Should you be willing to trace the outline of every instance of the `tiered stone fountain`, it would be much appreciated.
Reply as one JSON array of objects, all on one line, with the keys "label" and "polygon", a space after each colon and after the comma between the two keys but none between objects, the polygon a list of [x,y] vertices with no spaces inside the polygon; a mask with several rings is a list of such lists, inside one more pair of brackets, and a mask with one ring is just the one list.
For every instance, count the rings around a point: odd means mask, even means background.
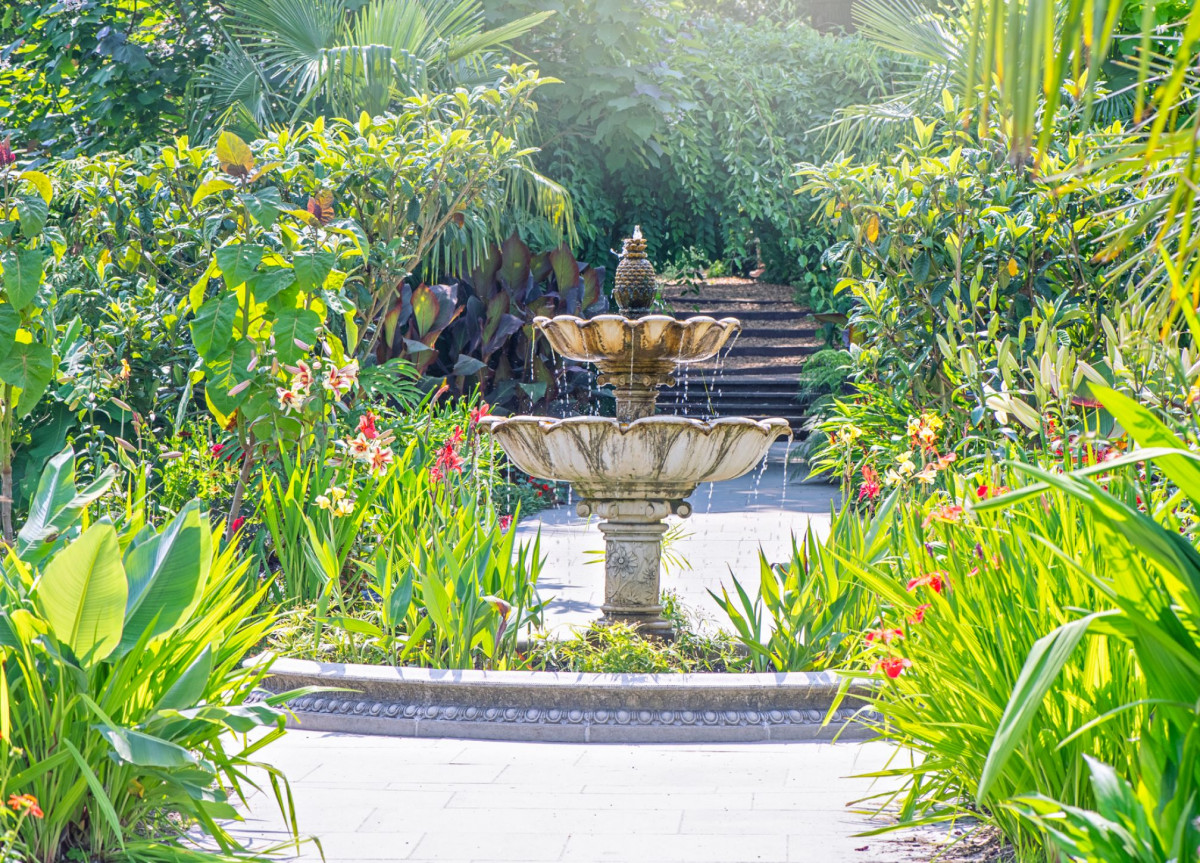
[{"label": "tiered stone fountain", "polygon": [[734,479],[749,472],[764,459],[773,441],[791,433],[787,420],[725,417],[708,420],[656,414],[658,387],[673,385],[676,367],[713,358],[741,327],[735,318],[694,317],[684,320],[649,312],[654,293],[653,271],[646,258],[640,230],[625,243],[614,295],[621,313],[585,319],[569,315],[536,318],[534,324],[557,353],[573,361],[594,363],[600,370],[599,384],[613,387],[617,417],[577,416],[561,420],[539,416],[487,417],[482,421],[514,464],[535,478],[569,482],[581,499],[576,508],[580,516],[598,516],[606,539],[604,614],[607,620],[635,623],[645,633],[670,637],[670,624],[662,618],[660,599],[661,544],[669,514],[686,518],[693,510],[687,499],[700,484]]}]

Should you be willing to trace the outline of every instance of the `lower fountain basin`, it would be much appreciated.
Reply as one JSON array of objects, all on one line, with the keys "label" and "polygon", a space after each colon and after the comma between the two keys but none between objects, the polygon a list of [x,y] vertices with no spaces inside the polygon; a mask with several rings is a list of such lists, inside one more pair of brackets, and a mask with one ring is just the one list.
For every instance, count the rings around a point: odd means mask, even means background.
[{"label": "lower fountain basin", "polygon": [[513,463],[533,477],[571,483],[582,498],[600,500],[681,500],[693,493],[700,483],[724,481],[742,476],[759,464],[777,438],[792,435],[788,421],[777,418],[760,420],[730,416],[706,421],[678,416],[651,416],[626,423],[610,418],[579,416],[560,420],[533,416],[519,416],[510,418],[486,417],[480,422],[491,432]]}]

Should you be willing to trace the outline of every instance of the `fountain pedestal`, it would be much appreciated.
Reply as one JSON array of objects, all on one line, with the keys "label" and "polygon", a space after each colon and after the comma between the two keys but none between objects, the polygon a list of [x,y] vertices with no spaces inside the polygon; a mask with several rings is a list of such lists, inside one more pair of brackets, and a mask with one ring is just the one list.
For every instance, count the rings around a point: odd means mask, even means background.
[{"label": "fountain pedestal", "polygon": [[662,617],[662,607],[659,601],[662,539],[667,529],[664,520],[671,514],[684,518],[691,514],[692,506],[683,500],[585,500],[577,505],[576,512],[582,517],[595,516],[603,520],[599,527],[606,540],[605,579],[605,601],[602,607],[606,619],[635,625],[644,633],[664,638],[671,638],[671,624]]}]

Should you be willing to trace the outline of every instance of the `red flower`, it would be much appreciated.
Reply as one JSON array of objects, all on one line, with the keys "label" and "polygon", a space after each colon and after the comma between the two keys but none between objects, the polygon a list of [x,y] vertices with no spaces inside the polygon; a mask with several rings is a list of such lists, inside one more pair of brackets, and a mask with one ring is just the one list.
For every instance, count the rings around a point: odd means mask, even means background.
[{"label": "red flower", "polygon": [[946,583],[946,573],[940,570],[926,573],[916,578],[910,580],[907,584],[907,590],[911,592],[920,587],[927,586],[933,589],[935,593],[941,593]]},{"label": "red flower", "polygon": [[15,811],[19,812],[26,811],[35,818],[43,818],[44,814],[36,797],[31,794],[21,794],[23,795],[11,794],[8,800],[8,805]]},{"label": "red flower", "polygon": [[886,674],[888,678],[894,679],[900,676],[907,668],[911,667],[912,663],[908,658],[890,657],[883,659],[877,660],[872,667],[873,672],[881,671]]},{"label": "red flower", "polygon": [[459,426],[456,426],[453,431],[451,436],[448,442],[456,446],[463,441],[464,437],[463,429]]},{"label": "red flower", "polygon": [[436,459],[436,467],[439,468],[441,473],[446,474],[453,472],[461,473],[464,462],[457,452],[456,441],[452,438],[439,450]]},{"label": "red flower", "polygon": [[442,471],[436,464],[430,468],[430,476],[432,481],[439,482],[443,480],[444,476]]},{"label": "red flower", "polygon": [[908,620],[913,624],[919,624],[923,623],[927,610],[932,606],[927,603],[918,606]]},{"label": "red flower", "polygon": [[232,522],[231,526],[232,532],[237,533],[235,532],[239,531],[245,522],[245,517],[239,516]]},{"label": "red flower", "polygon": [[219,455],[225,447],[225,445],[220,443],[216,443],[211,446],[210,451],[213,456]]},{"label": "red flower", "polygon": [[500,517],[498,521],[500,529],[503,531],[507,531],[512,523],[512,515],[505,515]]},{"label": "red flower", "polygon": [[357,426],[357,431],[361,434],[368,440],[374,440],[379,436],[376,427],[376,417],[371,411],[367,411],[360,419]]},{"label": "red flower", "polygon": [[0,141],[0,168],[5,168],[15,163],[16,157],[11,146],[11,139],[7,137],[2,141]]},{"label": "red flower", "polygon": [[876,470],[868,465],[864,465],[862,471],[863,483],[860,488],[858,498],[860,502],[865,498],[872,501],[876,499],[881,492],[881,487],[878,481],[878,474]]},{"label": "red flower", "polygon": [[896,639],[903,638],[903,631],[898,628],[880,628],[880,629],[868,631],[865,636],[865,643],[870,646],[877,642],[885,645]]},{"label": "red flower", "polygon": [[490,405],[485,402],[481,402],[479,406],[474,409],[470,412],[470,422],[473,427],[476,424],[485,416],[489,415],[490,411]]}]

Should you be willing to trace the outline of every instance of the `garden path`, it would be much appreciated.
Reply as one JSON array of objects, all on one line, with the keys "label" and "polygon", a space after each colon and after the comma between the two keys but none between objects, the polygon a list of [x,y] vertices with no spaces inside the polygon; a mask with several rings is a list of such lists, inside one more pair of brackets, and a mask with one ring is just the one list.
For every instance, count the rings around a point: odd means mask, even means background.
[{"label": "garden path", "polygon": [[[894,751],[886,744],[780,743],[720,745],[590,745],[392,738],[293,731],[264,751],[267,759],[284,770],[292,782],[300,831],[320,838],[328,863],[359,861],[573,861],[728,863],[783,861],[801,863],[911,863],[931,860],[937,840],[932,834],[891,838],[854,836],[880,824],[847,809],[849,803],[882,789],[867,779],[848,777],[882,768]],[[232,829],[258,846],[284,841],[287,834],[269,789],[250,796],[247,820]],[[318,848],[308,843],[293,860],[320,860]]]},{"label": "garden path", "polygon": [[[735,573],[752,596],[757,592],[759,547],[773,563],[791,559],[792,535],[801,536],[811,522],[820,532],[829,530],[831,504],[840,496],[836,486],[796,481],[805,472],[793,463],[788,467],[794,481],[784,486],[786,444],[773,446],[765,469],[733,481],[702,486],[690,499],[696,511],[686,521],[671,517],[670,524],[680,525],[684,535],[668,543],[670,552],[687,560],[687,568],[667,564],[662,581],[663,589],[677,592],[686,607],[713,622],[721,612],[706,590],[720,592],[721,584],[731,585],[730,572]],[[605,545],[596,520],[577,517],[573,505],[554,508],[521,522],[518,529],[521,539],[532,540],[540,530],[542,554],[546,560],[538,583],[543,597],[550,599],[545,622],[549,630],[569,631],[571,627],[585,626],[602,613],[604,573],[597,554]]]}]

